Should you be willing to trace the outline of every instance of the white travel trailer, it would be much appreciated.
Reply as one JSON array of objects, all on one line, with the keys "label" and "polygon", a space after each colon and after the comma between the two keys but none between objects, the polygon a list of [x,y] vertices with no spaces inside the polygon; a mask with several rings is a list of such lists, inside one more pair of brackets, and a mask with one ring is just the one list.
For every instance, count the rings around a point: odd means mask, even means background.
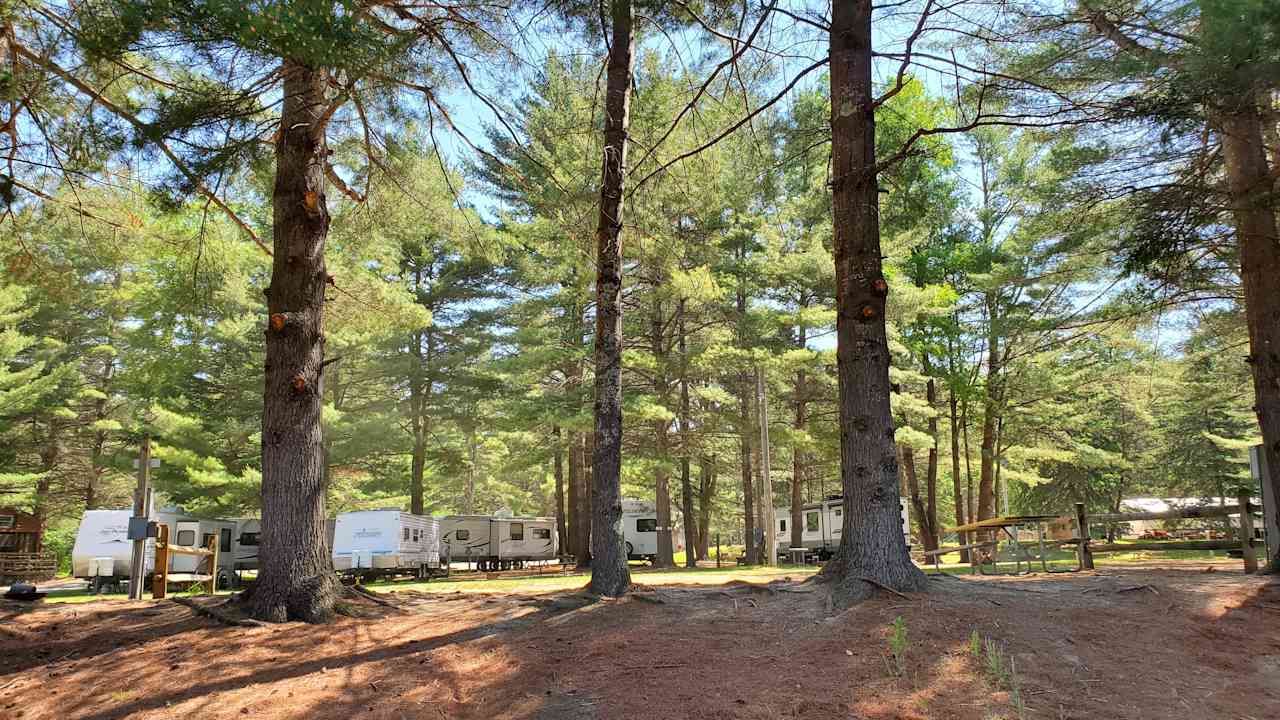
[{"label": "white travel trailer", "polygon": [[[628,559],[653,560],[658,556],[658,527],[656,505],[648,501],[632,499],[622,499],[624,541]],[[671,533],[673,552],[684,550],[683,533],[675,522],[667,531]]]},{"label": "white travel trailer", "polygon": [[336,519],[332,544],[332,555],[335,569],[341,573],[361,577],[389,576],[413,574],[423,578],[429,577],[441,569],[440,554],[440,524],[435,518],[416,515],[396,509],[383,509],[342,513]]},{"label": "white travel trailer", "polygon": [[[128,538],[128,527],[132,510],[88,510],[83,515],[72,551],[72,572],[75,577],[89,580],[95,588],[113,585],[129,577],[132,558],[132,542]],[[217,581],[219,587],[229,586],[232,581],[235,564],[234,541],[235,521],[202,519],[171,510],[155,512],[152,521],[168,526],[170,541],[173,545],[205,548],[211,538],[218,537],[219,551]],[[170,578],[180,582],[184,575],[194,574],[203,557],[173,554],[170,560]],[[154,569],[154,538],[149,538],[145,545],[145,574],[150,575]]]},{"label": "white travel trailer", "polygon": [[542,517],[517,517],[499,514],[495,515],[457,515],[444,517],[441,522],[442,546],[450,563],[457,562],[474,563],[477,569],[484,571],[522,568],[527,562],[555,560],[559,554],[555,519]]},{"label": "white travel trailer", "polygon": [[[806,504],[802,508],[802,546],[808,551],[806,555],[825,561],[834,554],[840,543],[843,523],[843,512],[842,495],[833,495],[820,502]],[[792,542],[790,508],[775,508],[775,528],[778,556],[787,559]],[[911,547],[909,515],[905,499],[900,498],[902,533],[907,546]]]},{"label": "white travel trailer", "polygon": [[233,568],[236,572],[243,570],[257,570],[259,566],[259,550],[261,535],[261,520],[253,518],[236,519],[236,524],[233,549]]}]

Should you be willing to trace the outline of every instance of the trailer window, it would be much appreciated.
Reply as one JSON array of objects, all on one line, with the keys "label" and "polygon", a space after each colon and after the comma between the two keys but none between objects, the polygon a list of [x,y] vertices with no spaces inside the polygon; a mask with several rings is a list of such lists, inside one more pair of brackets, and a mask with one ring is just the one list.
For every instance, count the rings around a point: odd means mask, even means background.
[{"label": "trailer window", "polygon": [[819,514],[816,510],[805,514],[805,521],[806,525],[805,530],[809,532],[816,532],[820,530],[819,518]]},{"label": "trailer window", "polygon": [[195,530],[180,530],[177,534],[176,544],[182,546],[193,546],[195,542]]},{"label": "trailer window", "polygon": [[515,540],[524,540],[524,530],[523,523],[516,523],[514,522],[510,524],[510,539]]},{"label": "trailer window", "polygon": [[15,515],[0,515],[0,528],[13,528],[15,525]]},{"label": "trailer window", "polygon": [[239,540],[239,544],[243,546],[255,546],[259,545],[259,533],[250,533],[246,532],[241,534]]},{"label": "trailer window", "polygon": [[231,551],[232,539],[232,532],[230,528],[224,528],[220,530],[219,539],[219,552],[224,553]]},{"label": "trailer window", "polygon": [[456,540],[469,540],[470,534],[468,529],[458,529],[455,534]]},{"label": "trailer window", "polygon": [[784,533],[787,529],[787,520],[785,519],[781,519],[780,522],[780,531]]},{"label": "trailer window", "polygon": [[533,539],[550,539],[550,530],[547,528],[532,528]]},{"label": "trailer window", "polygon": [[655,518],[645,518],[636,520],[636,532],[657,532],[657,522]]},{"label": "trailer window", "polygon": [[202,539],[200,547],[207,548],[214,536],[214,533],[206,533],[202,535]]},{"label": "trailer window", "polygon": [[403,530],[403,541],[410,541],[410,529],[406,527]]},{"label": "trailer window", "polygon": [[421,538],[421,533],[420,529],[414,528],[412,534],[413,542],[419,542]]}]

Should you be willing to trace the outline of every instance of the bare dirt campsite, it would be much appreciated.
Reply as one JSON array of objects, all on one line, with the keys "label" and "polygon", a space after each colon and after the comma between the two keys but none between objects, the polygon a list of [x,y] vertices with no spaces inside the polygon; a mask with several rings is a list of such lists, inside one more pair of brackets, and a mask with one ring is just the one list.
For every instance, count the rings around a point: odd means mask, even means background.
[{"label": "bare dirt campsite", "polygon": [[[430,589],[385,592],[332,625],[227,626],[172,602],[5,605],[0,620],[0,711],[25,720],[135,718],[688,718],[1239,718],[1271,718],[1280,703],[1280,583],[1242,575],[1235,564],[1174,560],[1067,574],[1014,577],[933,576],[928,595],[881,595],[844,612],[833,612],[798,574],[733,579],[732,574],[638,587],[623,601],[589,603],[565,590],[455,592],[445,582]],[[899,616],[907,638],[900,661],[894,658],[893,625]]]}]

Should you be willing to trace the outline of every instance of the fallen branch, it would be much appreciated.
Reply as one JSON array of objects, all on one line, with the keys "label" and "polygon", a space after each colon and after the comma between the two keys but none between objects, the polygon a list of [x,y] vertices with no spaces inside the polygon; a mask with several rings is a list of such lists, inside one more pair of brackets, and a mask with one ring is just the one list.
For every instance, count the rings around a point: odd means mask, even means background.
[{"label": "fallen branch", "polygon": [[884,591],[891,593],[907,600],[914,600],[911,597],[901,592],[889,587],[878,581],[865,576],[855,576],[855,578],[879,588]]},{"label": "fallen branch", "polygon": [[1156,588],[1149,584],[1142,584],[1144,585],[1139,585],[1121,588],[1116,590],[1117,593],[1127,592],[1145,589],[1149,590],[1156,595],[1160,594]]},{"label": "fallen branch", "polygon": [[349,590],[359,594],[362,598],[370,600],[380,605],[397,610],[404,610],[401,606],[393,602],[387,600],[379,596],[379,594],[358,584],[349,586]]}]

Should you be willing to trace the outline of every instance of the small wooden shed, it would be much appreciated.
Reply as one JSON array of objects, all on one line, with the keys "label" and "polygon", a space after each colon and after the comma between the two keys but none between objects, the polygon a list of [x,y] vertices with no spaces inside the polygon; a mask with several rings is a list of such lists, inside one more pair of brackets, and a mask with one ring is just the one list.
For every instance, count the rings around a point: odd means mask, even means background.
[{"label": "small wooden shed", "polygon": [[7,580],[42,580],[53,576],[56,571],[56,559],[52,553],[42,552],[41,524],[36,516],[14,508],[0,507],[0,578]]}]

